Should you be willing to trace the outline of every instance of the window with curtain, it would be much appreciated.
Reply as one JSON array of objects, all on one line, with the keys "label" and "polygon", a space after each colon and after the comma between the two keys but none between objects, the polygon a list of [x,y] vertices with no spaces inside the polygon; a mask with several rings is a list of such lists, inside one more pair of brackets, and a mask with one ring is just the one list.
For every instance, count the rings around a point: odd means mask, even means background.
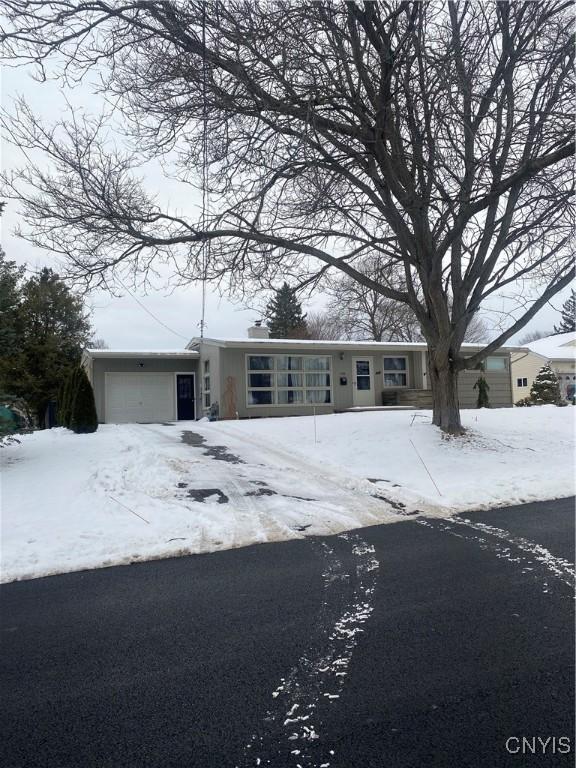
[{"label": "window with curtain", "polygon": [[405,356],[388,356],[383,358],[383,382],[385,387],[407,387],[408,383],[407,375],[408,373],[408,362]]},{"label": "window with curtain", "polygon": [[291,405],[324,405],[332,403],[332,387],[331,356],[296,355],[247,355],[247,402],[248,406]]}]

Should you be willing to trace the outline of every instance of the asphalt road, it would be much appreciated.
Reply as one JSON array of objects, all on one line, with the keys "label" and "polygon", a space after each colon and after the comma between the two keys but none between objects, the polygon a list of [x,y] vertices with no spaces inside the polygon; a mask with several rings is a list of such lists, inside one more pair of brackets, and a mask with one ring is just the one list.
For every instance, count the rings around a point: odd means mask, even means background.
[{"label": "asphalt road", "polygon": [[261,545],[237,550],[71,574],[6,585],[0,589],[0,765],[4,768],[166,768],[230,768],[260,765],[281,768],[375,768],[572,766],[574,761],[574,600],[568,561],[574,562],[574,499],[465,515],[465,521],[413,520],[368,528],[343,536]]}]

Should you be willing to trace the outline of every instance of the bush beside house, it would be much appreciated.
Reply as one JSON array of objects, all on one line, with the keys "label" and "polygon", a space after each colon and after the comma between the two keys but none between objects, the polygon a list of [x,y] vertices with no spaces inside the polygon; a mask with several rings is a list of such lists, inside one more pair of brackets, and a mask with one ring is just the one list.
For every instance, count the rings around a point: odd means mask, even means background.
[{"label": "bush beside house", "polygon": [[530,395],[520,400],[516,403],[516,407],[525,407],[549,404],[558,405],[567,405],[561,398],[559,382],[557,376],[549,365],[544,365],[540,370],[535,379],[531,388]]},{"label": "bush beside house", "polygon": [[61,388],[59,406],[59,421],[61,425],[66,427],[77,433],[91,433],[96,431],[98,427],[98,422],[93,389],[84,369],[76,366],[65,380]]},{"label": "bush beside house", "polygon": [[488,383],[484,377],[485,376],[480,376],[474,385],[474,389],[478,391],[477,404],[477,408],[490,408],[489,395],[488,393],[490,388]]},{"label": "bush beside house", "polygon": [[535,379],[530,392],[530,397],[537,405],[546,404],[558,404],[561,398],[559,384],[557,376],[549,365],[545,365],[540,370]]},{"label": "bush beside house", "polygon": [[77,368],[78,372],[75,381],[75,390],[73,398],[71,402],[70,423],[70,428],[76,433],[92,433],[96,431],[98,427],[98,421],[93,390],[90,382],[83,368]]}]

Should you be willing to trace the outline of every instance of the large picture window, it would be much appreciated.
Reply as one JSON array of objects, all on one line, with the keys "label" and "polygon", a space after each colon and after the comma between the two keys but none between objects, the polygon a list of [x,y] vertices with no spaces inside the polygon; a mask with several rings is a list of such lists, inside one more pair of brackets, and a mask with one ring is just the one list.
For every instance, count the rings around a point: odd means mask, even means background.
[{"label": "large picture window", "polygon": [[324,405],[332,403],[332,387],[331,356],[294,355],[246,355],[247,379],[247,406],[293,405]]},{"label": "large picture window", "polygon": [[408,387],[408,364],[407,357],[403,356],[383,357],[383,381],[384,387]]}]

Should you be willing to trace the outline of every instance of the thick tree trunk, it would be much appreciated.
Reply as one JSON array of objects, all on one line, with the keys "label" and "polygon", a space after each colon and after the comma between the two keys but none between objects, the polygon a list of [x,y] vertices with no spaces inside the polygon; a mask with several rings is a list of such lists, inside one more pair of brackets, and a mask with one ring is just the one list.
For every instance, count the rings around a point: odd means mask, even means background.
[{"label": "thick tree trunk", "polygon": [[461,423],[458,396],[458,372],[452,365],[448,355],[444,356],[429,354],[429,372],[433,401],[433,424],[450,434],[457,435],[463,434],[464,430]]}]

